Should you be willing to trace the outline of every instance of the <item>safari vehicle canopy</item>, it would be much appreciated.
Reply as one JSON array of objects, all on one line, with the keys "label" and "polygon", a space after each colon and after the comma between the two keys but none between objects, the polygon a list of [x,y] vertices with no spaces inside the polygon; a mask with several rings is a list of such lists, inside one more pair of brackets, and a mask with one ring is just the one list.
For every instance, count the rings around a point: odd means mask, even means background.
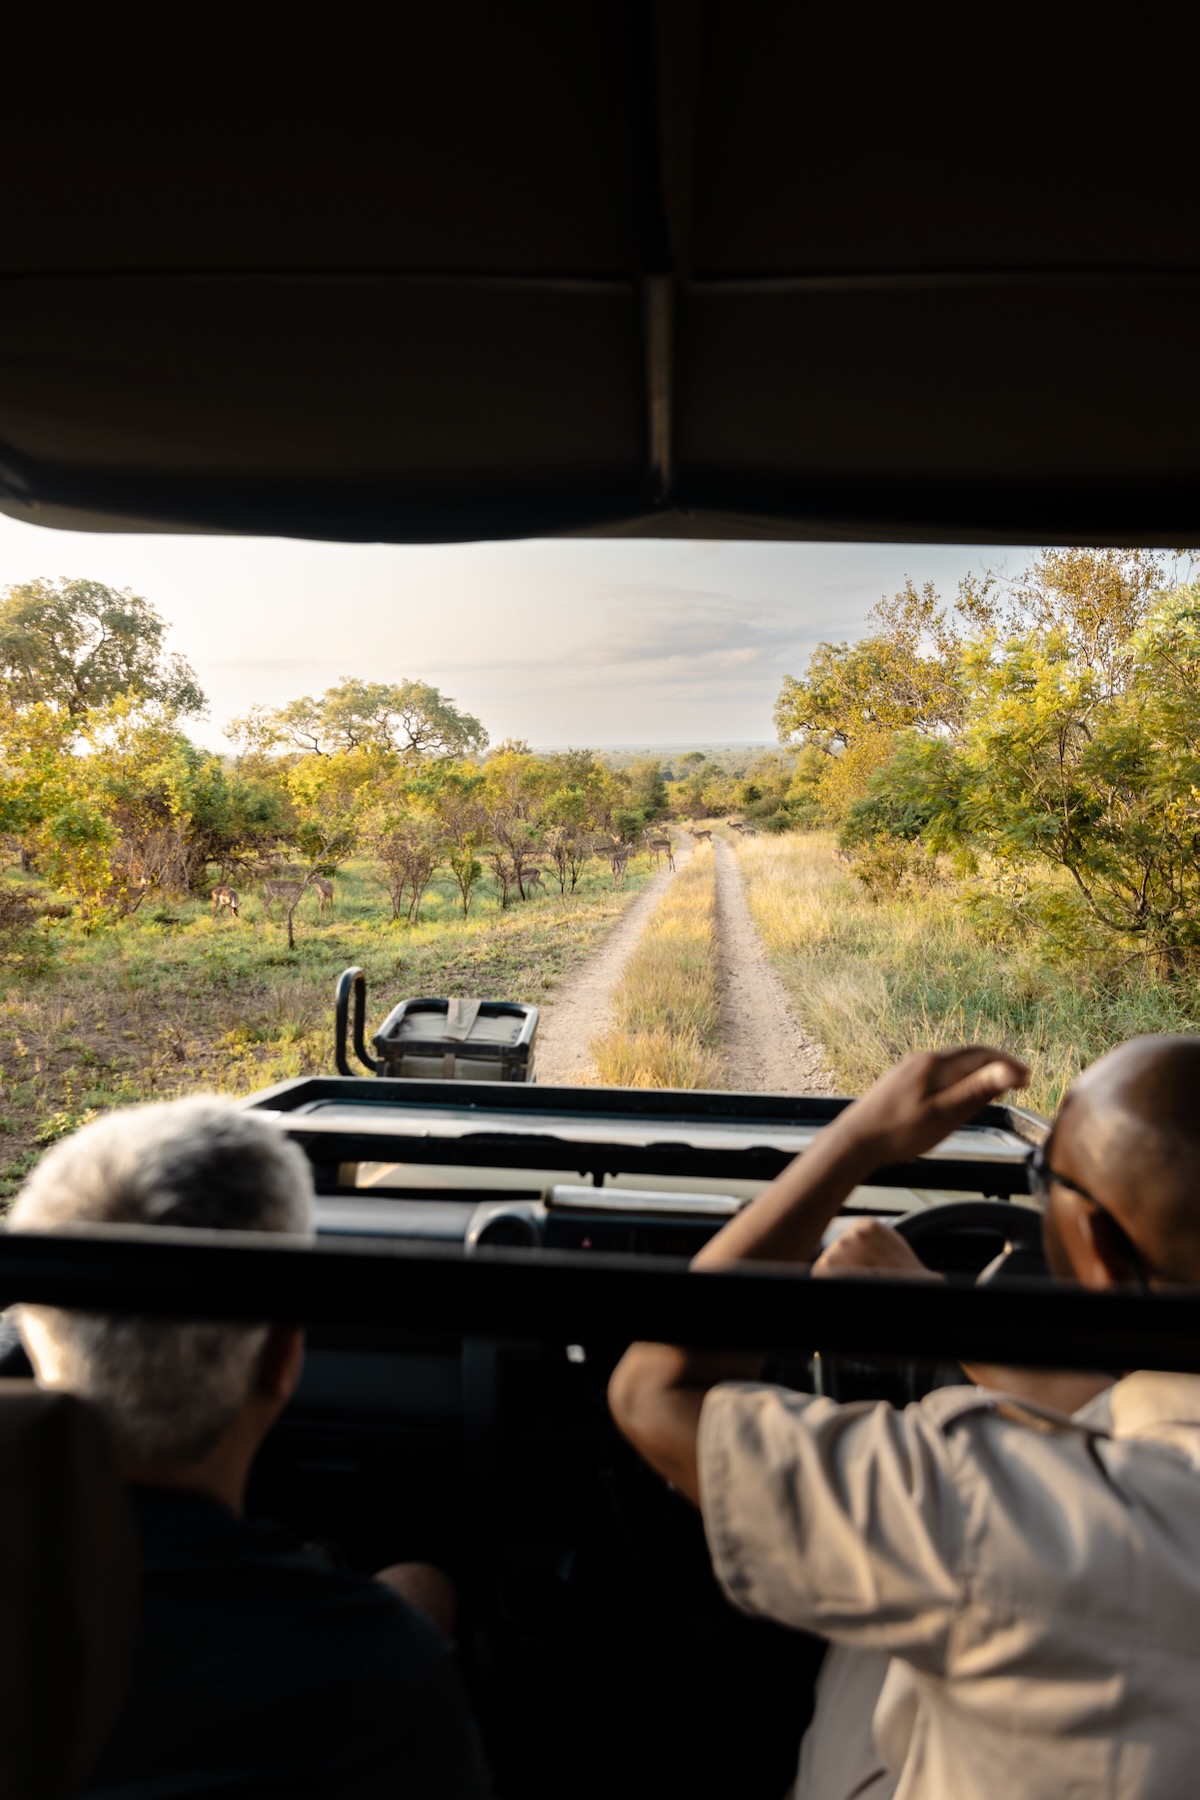
[{"label": "safari vehicle canopy", "polygon": [[[73,526],[231,531],[400,541],[565,533],[1178,544],[1193,541],[1198,476],[1194,131],[1170,84],[1196,51],[1192,10],[1168,0],[1076,7],[786,4],[786,0],[450,0],[324,31],[279,33],[271,20],[196,23],[182,46],[100,17],[76,20],[65,40],[33,15],[10,26],[9,138],[26,159],[8,188],[0,263],[0,504],[14,516]],[[42,74],[53,68],[53,129]]]}]

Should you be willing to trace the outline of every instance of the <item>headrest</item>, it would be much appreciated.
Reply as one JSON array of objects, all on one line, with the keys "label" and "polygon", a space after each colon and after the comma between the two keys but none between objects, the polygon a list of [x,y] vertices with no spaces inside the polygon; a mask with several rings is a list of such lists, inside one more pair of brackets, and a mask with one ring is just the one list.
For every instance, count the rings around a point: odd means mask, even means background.
[{"label": "headrest", "polygon": [[104,1423],[88,1405],[70,1395],[44,1392],[25,1381],[0,1382],[0,1800],[53,1800],[78,1793],[103,1747],[124,1694],[136,1618],[137,1560],[132,1520],[115,1456]]}]

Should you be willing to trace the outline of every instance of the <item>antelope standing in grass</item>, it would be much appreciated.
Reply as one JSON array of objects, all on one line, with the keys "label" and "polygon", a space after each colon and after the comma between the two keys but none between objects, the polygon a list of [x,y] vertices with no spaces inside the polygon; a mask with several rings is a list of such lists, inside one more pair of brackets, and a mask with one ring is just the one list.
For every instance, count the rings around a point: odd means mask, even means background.
[{"label": "antelope standing in grass", "polygon": [[649,834],[646,839],[646,845],[652,856],[656,867],[661,855],[666,855],[669,870],[674,872],[675,866],[672,842],[669,835],[654,836]]},{"label": "antelope standing in grass", "polygon": [[236,891],[226,884],[218,884],[212,891],[211,898],[214,917],[223,911],[235,918],[239,918],[239,897]]},{"label": "antelope standing in grass", "polygon": [[318,910],[322,911],[332,906],[334,889],[332,882],[326,878],[310,874],[301,881],[294,879],[271,879],[263,882],[264,903],[268,911],[274,900],[279,900],[293,908],[307,889],[312,888],[318,893]]},{"label": "antelope standing in grass", "polygon": [[623,883],[632,849],[631,845],[627,844],[615,845],[611,851],[609,860],[614,883],[619,880]]},{"label": "antelope standing in grass", "polygon": [[268,911],[275,900],[283,902],[290,908],[297,904],[305,889],[307,882],[292,880],[265,880],[263,886],[264,905]]},{"label": "antelope standing in grass", "polygon": [[542,870],[536,866],[524,872],[522,879],[523,885],[526,891],[525,896],[527,900],[534,892],[544,893]]},{"label": "antelope standing in grass", "polygon": [[711,843],[713,835],[711,829],[705,828],[700,829],[692,828],[690,834],[696,842],[700,842],[707,841]]}]

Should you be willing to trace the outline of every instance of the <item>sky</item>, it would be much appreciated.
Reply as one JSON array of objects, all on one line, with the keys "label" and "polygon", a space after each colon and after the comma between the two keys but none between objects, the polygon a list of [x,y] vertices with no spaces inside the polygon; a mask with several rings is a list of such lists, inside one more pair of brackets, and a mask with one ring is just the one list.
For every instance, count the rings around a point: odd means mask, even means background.
[{"label": "sky", "polygon": [[565,539],[443,546],[359,546],[276,539],[78,533],[35,527],[0,515],[0,588],[37,577],[88,577],[147,597],[171,626],[168,644],[191,661],[211,706],[189,733],[212,749],[225,749],[224,725],[259,702],[274,706],[352,675],[378,681],[426,679],[482,720],[493,742],[519,736],[539,747],[770,742],[772,706],[785,674],[800,675],[818,641],[861,636],[872,604],[906,580],[933,581],[948,598],[966,570],[991,566],[1022,570],[1033,552],[973,547]]}]

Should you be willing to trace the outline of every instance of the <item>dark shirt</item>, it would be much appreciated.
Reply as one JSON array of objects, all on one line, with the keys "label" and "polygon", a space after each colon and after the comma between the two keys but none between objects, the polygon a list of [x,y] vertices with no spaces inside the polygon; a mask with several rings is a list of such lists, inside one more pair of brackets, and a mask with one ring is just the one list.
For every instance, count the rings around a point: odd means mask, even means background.
[{"label": "dark shirt", "polygon": [[450,1657],[432,1626],[378,1583],[339,1568],[334,1559],[273,1524],[243,1520],[212,1499],[140,1488],[132,1492],[144,1559],[139,1639],[127,1702],[87,1793],[97,1800],[166,1800],[170,1796],[404,1796],[409,1800],[476,1800],[485,1790],[470,1718]]}]

